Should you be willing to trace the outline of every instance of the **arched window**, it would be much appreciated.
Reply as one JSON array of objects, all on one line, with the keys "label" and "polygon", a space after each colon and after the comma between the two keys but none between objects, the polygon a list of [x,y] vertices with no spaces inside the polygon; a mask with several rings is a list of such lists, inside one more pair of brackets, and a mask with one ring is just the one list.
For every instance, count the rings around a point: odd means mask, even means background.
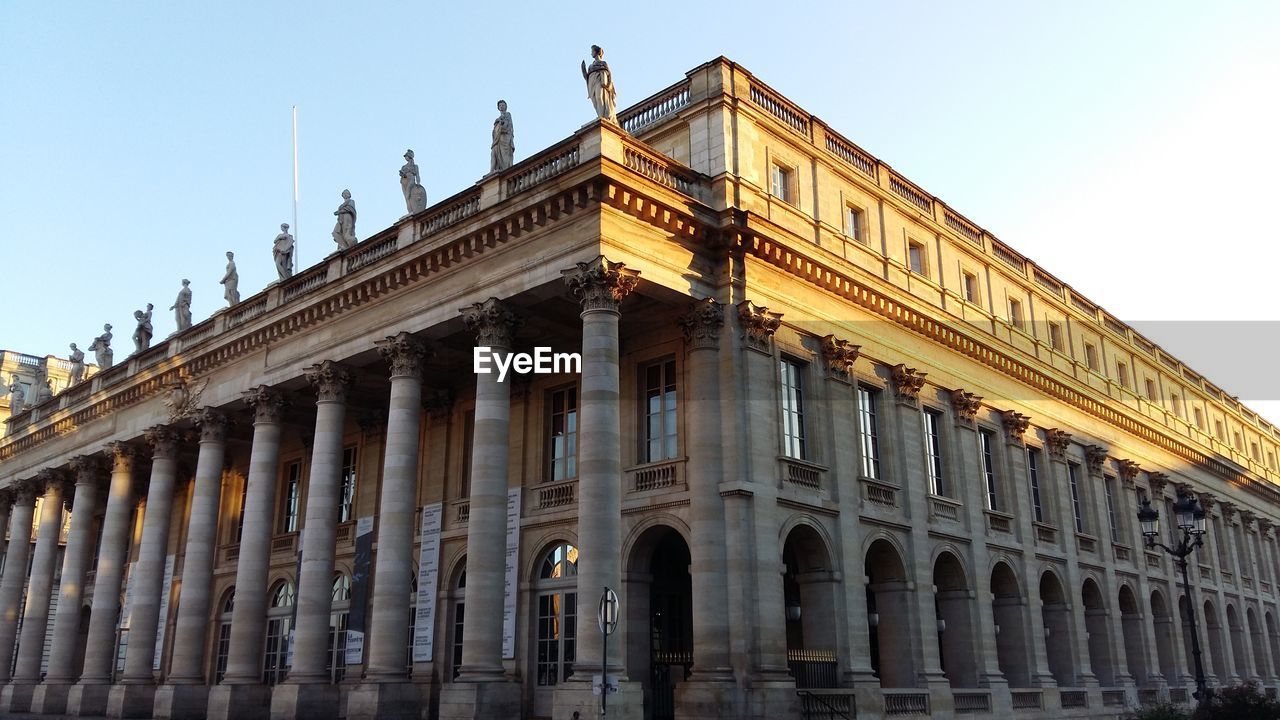
[{"label": "arched window", "polygon": [[577,574],[578,549],[567,542],[560,542],[552,547],[544,556],[535,585],[536,605],[535,677],[537,686],[546,688],[560,684],[573,675],[573,664],[576,656]]},{"label": "arched window", "polygon": [[277,684],[285,679],[289,668],[288,647],[290,636],[292,610],[295,600],[295,592],[293,584],[286,580],[280,580],[273,585],[269,594],[270,601],[267,616],[266,636],[264,646],[263,671],[263,683],[270,686]]},{"label": "arched window", "polygon": [[214,675],[216,684],[221,682],[226,672],[228,660],[232,617],[234,602],[235,588],[233,587],[225,591],[222,603],[219,608],[219,621],[216,645]]},{"label": "arched window", "polygon": [[460,564],[457,574],[457,580],[451,589],[449,598],[451,607],[450,636],[450,678],[457,680],[462,662],[463,636],[465,610],[466,569],[465,558]]},{"label": "arched window", "polygon": [[347,626],[349,614],[351,593],[351,577],[344,573],[338,573],[335,577],[332,590],[330,628],[328,645],[329,649],[327,668],[330,673],[331,682],[336,684],[343,679],[345,672],[345,655],[347,640]]}]

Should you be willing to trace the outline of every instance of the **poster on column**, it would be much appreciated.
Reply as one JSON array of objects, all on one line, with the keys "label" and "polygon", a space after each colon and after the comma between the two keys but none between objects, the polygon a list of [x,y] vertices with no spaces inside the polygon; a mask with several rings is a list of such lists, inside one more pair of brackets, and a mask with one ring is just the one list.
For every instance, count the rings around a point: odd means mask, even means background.
[{"label": "poster on column", "polygon": [[172,593],[174,568],[176,555],[167,555],[165,565],[157,626],[157,632],[153,660],[153,670],[160,670],[161,664],[169,606]]},{"label": "poster on column", "polygon": [[[286,667],[292,668],[294,660],[294,647],[296,620],[297,604],[296,597],[292,604],[292,608],[289,625],[289,630],[287,639],[286,660]],[[301,574],[302,556],[300,547],[296,554],[296,558],[294,578],[300,578]]]},{"label": "poster on column", "polygon": [[518,580],[520,518],[522,491],[522,487],[508,488],[507,507],[507,522],[504,607],[503,620],[503,659],[511,659],[515,658],[515,635]]},{"label": "poster on column", "polygon": [[442,512],[442,503],[433,503],[422,508],[419,564],[412,657],[413,662],[429,662],[433,659],[435,618],[438,583],[439,558]]},{"label": "poster on column", "polygon": [[132,579],[134,563],[130,562],[125,565],[123,577],[124,593],[124,597],[119,620],[118,629],[127,630],[130,626],[133,598],[133,584]]},{"label": "poster on column", "polygon": [[373,516],[364,516],[357,519],[355,550],[350,607],[348,619],[345,654],[345,663],[349,667],[361,664],[363,659],[363,651],[366,634],[366,616],[369,586],[369,576],[371,567],[374,520]]}]

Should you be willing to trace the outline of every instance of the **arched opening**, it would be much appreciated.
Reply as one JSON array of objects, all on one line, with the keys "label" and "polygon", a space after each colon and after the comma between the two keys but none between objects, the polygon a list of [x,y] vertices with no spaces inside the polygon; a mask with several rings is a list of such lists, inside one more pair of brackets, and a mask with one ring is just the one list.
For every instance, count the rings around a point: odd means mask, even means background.
[{"label": "arched opening", "polygon": [[1090,578],[1082,584],[1081,597],[1084,608],[1086,632],[1088,636],[1088,649],[1091,670],[1103,686],[1113,686],[1117,684],[1115,667],[1111,652],[1107,612],[1101,591],[1094,579]]},{"label": "arched opening", "polygon": [[1070,624],[1070,612],[1065,593],[1061,583],[1057,576],[1051,571],[1047,571],[1042,574],[1040,581],[1041,610],[1049,668],[1058,685],[1069,687],[1074,686],[1074,668]]},{"label": "arched opening", "polygon": [[1264,615],[1264,619],[1267,637],[1269,651],[1273,669],[1280,673],[1280,628],[1278,628],[1274,615],[1268,610]]},{"label": "arched opening", "polygon": [[1179,673],[1175,655],[1173,640],[1174,634],[1174,621],[1168,605],[1163,594],[1160,590],[1153,590],[1150,599],[1153,623],[1153,630],[1156,643],[1159,672],[1165,679],[1167,683],[1173,685],[1179,683]]},{"label": "arched opening", "polygon": [[1245,680],[1256,677],[1255,673],[1251,670],[1245,648],[1246,639],[1243,627],[1240,621],[1238,613],[1233,604],[1227,604],[1226,609],[1228,628],[1230,635],[1235,673],[1241,680]]},{"label": "arched opening", "polygon": [[225,675],[229,654],[232,614],[234,606],[235,589],[234,585],[224,593],[218,607],[219,614],[217,635],[214,645],[215,649],[214,662],[214,683],[219,684]]},{"label": "arched opening", "polygon": [[789,532],[783,546],[784,574],[784,619],[786,631],[788,664],[798,688],[822,688],[839,687],[835,639],[836,634],[835,611],[835,581],[825,543],[813,528],[801,524]]},{"label": "arched opening", "polygon": [[335,576],[332,587],[330,627],[329,631],[327,669],[330,674],[330,681],[335,684],[341,682],[345,675],[346,661],[347,631],[351,597],[351,576],[340,571]]},{"label": "arched opening", "polygon": [[[1194,666],[1194,654],[1192,644],[1192,623],[1191,611],[1192,607],[1186,595],[1181,595],[1178,600],[1179,616],[1181,624],[1181,635],[1183,655],[1182,674],[1180,678],[1184,681],[1191,676],[1191,670]],[[1206,622],[1205,627],[1207,633],[1208,626]],[[1205,635],[1198,635],[1197,639]]]},{"label": "arched opening", "polygon": [[534,636],[532,640],[535,714],[550,716],[554,688],[573,676],[576,653],[578,607],[577,576],[578,548],[562,540],[554,544],[543,555],[534,579],[533,626]]},{"label": "arched opening", "polygon": [[687,678],[693,662],[691,577],[689,573],[691,558],[687,544],[679,532],[667,525],[656,525],[642,532],[630,550],[623,608],[626,615],[627,651],[626,664],[631,678],[641,680],[646,706],[646,716],[658,720],[674,717],[675,687]]},{"label": "arched opening", "polygon": [[1266,643],[1256,614],[1253,608],[1247,608],[1246,617],[1253,652],[1254,668],[1255,675],[1264,677],[1270,675],[1265,649]]},{"label": "arched opening", "polygon": [[999,562],[993,568],[990,581],[993,598],[994,629],[999,667],[1011,687],[1026,687],[1030,685],[1025,617],[1026,604],[1015,575],[1009,565]]},{"label": "arched opening", "polygon": [[1228,682],[1232,672],[1226,664],[1226,659],[1224,648],[1223,630],[1212,601],[1206,600],[1204,604],[1204,620],[1214,674],[1223,682]]},{"label": "arched opening", "polygon": [[938,644],[942,669],[947,676],[951,686],[957,688],[973,688],[978,686],[976,655],[974,651],[974,643],[971,607],[971,593],[963,567],[955,555],[948,552],[940,554],[934,564],[933,579]]},{"label": "arched opening", "polygon": [[[291,664],[288,652],[295,599],[295,592],[293,584],[286,580],[280,580],[273,585],[269,593],[269,605],[267,615],[266,636],[264,644],[263,683],[267,685],[274,685],[284,680]],[[231,615],[226,614],[229,624]]]},{"label": "arched opening", "polygon": [[911,644],[910,606],[911,600],[906,571],[897,549],[887,540],[878,539],[869,546],[865,561],[865,569],[867,580],[867,619],[869,631],[872,666],[883,688],[897,688],[914,687],[916,682],[915,664]]},{"label": "arched opening", "polygon": [[1122,630],[1127,669],[1129,674],[1137,684],[1146,685],[1148,680],[1143,640],[1142,615],[1133,591],[1127,586],[1121,586],[1118,596],[1118,605],[1121,615]]},{"label": "arched opening", "polygon": [[449,602],[446,631],[448,635],[446,645],[449,649],[448,663],[449,671],[447,676],[451,682],[458,678],[462,664],[463,634],[465,615],[466,561],[464,557],[458,564],[452,581],[449,587],[448,603]]}]

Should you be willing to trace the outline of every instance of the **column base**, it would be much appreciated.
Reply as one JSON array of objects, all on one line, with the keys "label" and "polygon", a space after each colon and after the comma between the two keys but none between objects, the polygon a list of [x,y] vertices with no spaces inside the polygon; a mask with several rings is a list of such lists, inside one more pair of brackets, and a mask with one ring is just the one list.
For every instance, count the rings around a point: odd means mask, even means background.
[{"label": "column base", "polygon": [[[438,720],[515,720],[521,717],[521,686],[516,683],[504,681],[447,683],[441,687]],[[555,717],[570,717],[557,711]]]},{"label": "column base", "polygon": [[207,715],[210,687],[203,684],[185,684],[177,685],[168,684],[159,686],[156,690],[152,716],[158,720],[204,720]]},{"label": "column base", "polygon": [[112,686],[108,699],[106,714],[108,718],[134,718],[143,719],[150,718],[153,710],[156,691],[156,686],[152,684],[120,684]]},{"label": "column base", "polygon": [[339,687],[335,685],[314,683],[302,684],[285,683],[281,685],[277,685],[271,693],[270,704],[270,720],[338,720],[341,698]]},{"label": "column base", "polygon": [[109,695],[112,685],[105,683],[77,683],[71,687],[67,697],[66,708],[66,714],[73,716],[105,716]]},{"label": "column base", "polygon": [[785,680],[754,680],[746,690],[746,713],[742,716],[754,720],[775,720],[779,718],[793,718],[801,716],[801,707],[794,680],[789,677]]},{"label": "column base", "polygon": [[25,713],[30,711],[32,698],[37,684],[30,682],[12,681],[0,690],[0,712],[11,713]]},{"label": "column base", "polygon": [[373,683],[364,683],[357,686],[350,691],[347,701],[347,720],[417,720],[424,715],[422,711],[424,706],[421,688],[406,679],[391,682]]},{"label": "column base", "polygon": [[35,714],[60,715],[67,712],[69,696],[73,687],[71,683],[66,681],[60,682],[56,681],[51,683],[47,681],[36,686],[30,702],[30,712]]},{"label": "column base", "polygon": [[273,693],[270,686],[259,684],[222,684],[209,687],[206,717],[210,720],[269,720]]},{"label": "column base", "polygon": [[675,716],[683,719],[694,720],[725,720],[743,717],[746,703],[744,690],[732,681],[700,681],[695,679],[678,683],[675,687]]},{"label": "column base", "polygon": [[[601,698],[592,692],[591,674],[580,679],[576,676],[567,682],[556,687],[553,698],[553,718],[572,718],[576,714],[582,720],[599,716]],[[633,681],[621,681],[619,692],[609,695],[607,702],[607,713],[609,718],[619,718],[623,720],[641,720],[644,716],[644,698],[641,684]]]}]

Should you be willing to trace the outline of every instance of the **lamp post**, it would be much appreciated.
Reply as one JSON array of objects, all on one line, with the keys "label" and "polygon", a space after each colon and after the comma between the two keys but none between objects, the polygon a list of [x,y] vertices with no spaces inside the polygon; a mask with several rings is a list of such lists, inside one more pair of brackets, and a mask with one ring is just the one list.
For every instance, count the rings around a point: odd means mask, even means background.
[{"label": "lamp post", "polygon": [[1147,548],[1160,548],[1174,557],[1182,576],[1183,591],[1187,598],[1193,660],[1197,690],[1194,696],[1200,704],[1207,703],[1212,691],[1206,687],[1197,628],[1196,605],[1192,598],[1188,574],[1188,558],[1196,549],[1203,546],[1202,538],[1206,530],[1205,510],[1193,495],[1179,494],[1173,506],[1177,529],[1181,531],[1181,538],[1177,538],[1177,543],[1172,547],[1159,542],[1158,511],[1151,506],[1149,499],[1144,498],[1137,514]]}]

